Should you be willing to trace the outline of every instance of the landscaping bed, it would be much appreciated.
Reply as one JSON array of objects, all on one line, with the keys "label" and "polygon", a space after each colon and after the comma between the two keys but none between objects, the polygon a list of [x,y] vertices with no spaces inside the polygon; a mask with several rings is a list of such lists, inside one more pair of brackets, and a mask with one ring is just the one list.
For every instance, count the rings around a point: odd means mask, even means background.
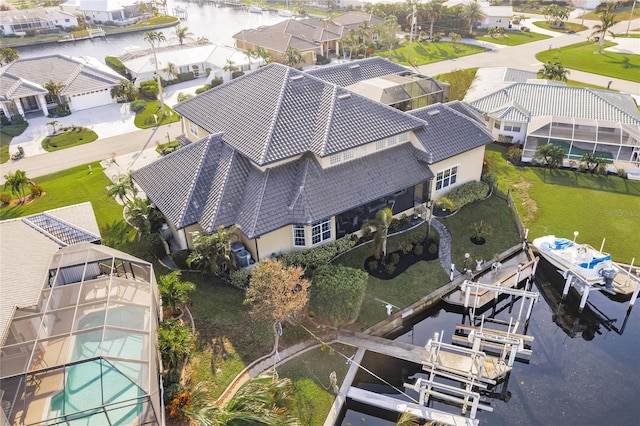
[{"label": "landscaping bed", "polygon": [[98,139],[98,135],[92,130],[79,126],[71,126],[69,127],[64,127],[56,130],[53,135],[49,136],[42,141],[42,146],[47,152],[51,152],[84,144],[92,142]]},{"label": "landscaping bed", "polygon": [[397,277],[403,273],[410,267],[419,261],[428,261],[438,259],[438,249],[437,242],[432,239],[425,239],[414,244],[409,241],[404,245],[402,249],[388,253],[384,261],[375,258],[373,255],[365,259],[363,267],[369,275],[382,280],[390,280]]}]

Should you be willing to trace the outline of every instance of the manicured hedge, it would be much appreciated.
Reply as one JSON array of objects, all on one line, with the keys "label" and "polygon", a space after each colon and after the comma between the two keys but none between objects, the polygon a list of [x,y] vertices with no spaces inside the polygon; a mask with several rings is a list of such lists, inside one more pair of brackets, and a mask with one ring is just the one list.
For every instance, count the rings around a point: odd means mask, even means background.
[{"label": "manicured hedge", "polygon": [[484,198],[486,197],[489,191],[489,187],[486,182],[478,181],[470,181],[455,188],[445,195],[454,203],[456,208],[459,209],[465,205]]},{"label": "manicured hedge", "polygon": [[310,309],[316,314],[329,319],[334,326],[356,319],[365,293],[368,274],[361,270],[341,265],[323,265],[318,267],[314,274],[311,288]]},{"label": "manicured hedge", "polygon": [[313,273],[319,266],[327,264],[334,258],[339,255],[346,252],[354,246],[356,242],[350,238],[346,237],[333,242],[328,243],[318,247],[284,254],[277,256],[287,267],[293,265],[302,267],[305,271],[305,275],[309,277],[313,275]]},{"label": "manicured hedge", "polygon": [[120,60],[116,57],[110,56],[106,56],[105,58],[105,62],[107,66],[123,76],[128,78],[128,76],[126,68]]}]

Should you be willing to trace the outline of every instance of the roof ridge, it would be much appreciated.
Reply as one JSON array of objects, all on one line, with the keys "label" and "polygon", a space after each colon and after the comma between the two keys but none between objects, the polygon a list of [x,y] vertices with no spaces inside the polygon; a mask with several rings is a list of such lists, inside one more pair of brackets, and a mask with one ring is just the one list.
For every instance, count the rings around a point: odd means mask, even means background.
[{"label": "roof ridge", "polygon": [[[338,86],[334,84],[328,83],[326,87],[332,87],[332,95],[329,100],[327,119],[325,122],[322,138],[321,151],[318,153],[321,157],[325,155],[326,151],[329,133],[335,112],[336,108],[335,107],[338,97]],[[348,90],[347,93],[351,93]]]},{"label": "roof ridge", "polygon": [[[228,171],[231,170],[232,166],[236,160],[236,152],[237,151],[223,143],[222,151],[220,155],[214,176],[210,183],[212,183],[211,188],[214,188],[213,183],[219,175],[220,167],[223,163],[223,175],[228,175]],[[224,179],[223,185],[217,195],[217,200],[215,203],[216,206],[209,225],[207,226],[207,230],[212,229],[212,225],[216,223],[219,215],[222,200],[229,184],[228,179]],[[222,161],[225,157],[225,152],[230,152],[228,161]],[[211,194],[211,191],[206,198],[208,203]]]},{"label": "roof ridge", "polygon": [[188,192],[189,196],[185,199],[185,203],[181,207],[179,215],[182,221],[188,208],[193,198],[195,193],[194,188],[196,184],[199,180],[202,172],[204,161],[208,154],[211,148],[212,142],[216,136],[220,135],[220,136],[224,133],[220,132],[209,135],[204,143],[205,146],[200,155],[199,161],[197,164],[197,172],[193,176],[189,185],[188,186]]},{"label": "roof ridge", "polygon": [[276,102],[277,107],[274,110],[274,115],[272,118],[269,129],[267,133],[267,139],[262,152],[260,158],[259,164],[264,164],[271,145],[273,133],[282,108],[283,99],[284,99],[292,68],[288,67],[288,68],[285,72],[285,78],[283,78],[277,103]]},{"label": "roof ridge", "polygon": [[612,102],[592,88],[583,88],[587,90],[587,92],[592,94],[592,95],[597,97],[612,107],[613,107],[621,113],[639,122],[640,125],[640,118],[634,116],[624,109],[622,108],[618,105]]},{"label": "roof ridge", "polygon": [[294,207],[302,193],[303,193],[307,177],[309,170],[309,164],[308,157],[302,160],[304,161],[303,166],[303,170],[300,176],[300,184],[297,186],[294,197],[287,207],[290,212]]},{"label": "roof ridge", "polygon": [[271,168],[267,168],[265,172],[263,172],[264,176],[262,184],[262,188],[260,188],[259,195],[254,203],[256,204],[255,215],[251,220],[251,232],[244,235],[253,235],[257,226],[257,222],[262,203],[264,199],[264,195],[266,191],[267,182],[268,182]]}]

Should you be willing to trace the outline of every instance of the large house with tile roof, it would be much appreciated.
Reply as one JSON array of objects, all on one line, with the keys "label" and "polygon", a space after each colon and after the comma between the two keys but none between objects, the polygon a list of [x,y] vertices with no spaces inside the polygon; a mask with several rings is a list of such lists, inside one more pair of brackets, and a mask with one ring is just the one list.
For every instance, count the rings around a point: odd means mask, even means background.
[{"label": "large house with tile roof", "polygon": [[78,19],[74,14],[61,10],[61,7],[42,7],[26,9],[10,9],[0,11],[0,29],[4,36],[24,36],[28,34],[41,34],[54,33],[78,26]]},{"label": "large house with tile roof", "polygon": [[423,212],[428,202],[459,184],[480,178],[485,145],[492,141],[478,112],[461,103],[435,105],[405,113],[300,71],[278,64],[272,64],[176,105],[175,111],[182,115],[186,138],[195,142],[133,173],[133,179],[164,214],[176,242],[183,248],[191,247],[194,237],[203,233],[211,233],[220,227],[236,226],[241,241],[254,260],[262,260],[275,254],[319,245],[356,231],[381,208],[390,207],[395,215]]},{"label": "large house with tile roof", "polygon": [[525,83],[514,83],[470,102],[470,105],[483,112],[488,126],[496,140],[509,141],[522,144],[523,148],[522,160],[527,162],[532,161],[538,146],[549,143],[561,146],[565,152],[565,162],[567,166],[573,161],[578,161],[585,153],[589,152],[606,159],[612,171],[622,167],[629,172],[637,171],[640,164],[640,113],[634,100],[629,94],[578,87],[568,87],[564,83],[545,80],[530,80]]},{"label": "large house with tile roof", "polygon": [[382,19],[370,14],[358,12],[348,12],[329,21],[319,18],[291,19],[269,26],[264,26],[254,29],[243,30],[233,36],[237,48],[247,51],[261,47],[268,52],[272,61],[281,62],[289,45],[297,49],[303,54],[303,65],[315,64],[319,54],[327,57],[340,51],[341,38],[353,30],[363,29],[363,37],[373,41],[377,40],[376,26],[383,23]]},{"label": "large house with tile roof", "polygon": [[91,57],[72,57],[59,54],[46,56],[20,59],[0,68],[0,104],[3,114],[7,117],[11,117],[17,114],[24,116],[29,113],[39,113],[45,116],[57,105],[57,99],[52,99],[44,85],[51,81],[65,85],[60,92],[61,101],[68,103],[69,108],[72,112],[110,104],[116,102],[111,96],[111,89],[119,84],[123,77]]}]

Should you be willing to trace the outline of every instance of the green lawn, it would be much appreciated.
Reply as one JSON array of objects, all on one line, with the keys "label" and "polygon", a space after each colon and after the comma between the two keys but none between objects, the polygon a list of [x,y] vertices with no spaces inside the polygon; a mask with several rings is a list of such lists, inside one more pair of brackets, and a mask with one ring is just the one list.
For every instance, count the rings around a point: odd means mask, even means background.
[{"label": "green lawn", "polygon": [[604,238],[608,238],[604,250],[611,252],[614,261],[630,262],[632,258],[640,259],[640,250],[638,244],[637,231],[640,227],[640,181],[627,180],[614,176],[596,176],[565,170],[550,171],[540,167],[516,167],[508,163],[505,156],[506,148],[496,144],[488,145],[486,155],[490,162],[493,172],[498,176],[500,189],[504,192],[509,188],[514,196],[523,224],[530,229],[529,239],[548,234],[554,234],[558,236],[571,237],[574,231],[580,231],[579,241],[588,243],[598,248]]},{"label": "green lawn", "polygon": [[[484,52],[486,49],[476,46],[459,43],[455,44],[449,42],[423,43],[415,41],[412,43],[411,64],[408,59],[409,49],[409,43],[405,42],[400,45],[391,51],[391,60],[397,63],[410,66],[417,65],[422,65],[475,54]],[[389,58],[389,53],[388,49],[382,49],[374,55]]]},{"label": "green lawn", "polygon": [[[633,1],[629,1],[626,6],[616,8],[614,14],[617,22],[628,21],[631,14],[632,5]],[[581,19],[584,15],[584,19],[590,20],[594,20],[599,21],[599,14],[595,11],[591,11],[581,16],[577,17]],[[637,4],[634,10],[634,19],[640,17],[640,8]]]},{"label": "green lawn", "polygon": [[513,46],[524,44],[540,40],[546,39],[552,37],[547,35],[533,32],[514,32],[510,31],[506,33],[506,37],[499,36],[493,37],[486,35],[477,36],[476,39],[488,42],[502,45]]},{"label": "green lawn", "polygon": [[46,137],[42,142],[42,146],[46,151],[50,152],[72,147],[92,142],[98,139],[98,135],[93,130],[82,128],[78,128],[78,130],[70,131],[55,135]]},{"label": "green lawn", "polygon": [[164,118],[161,118],[161,110],[159,101],[148,101],[144,110],[136,114],[134,121],[136,127],[143,129],[151,128],[180,121],[180,116],[172,110],[169,106],[165,104],[165,114]]},{"label": "green lawn", "polygon": [[537,21],[532,24],[540,28],[552,31],[564,33],[571,31],[580,32],[588,29],[588,27],[580,24],[569,22],[565,22],[563,28],[559,28],[551,26],[547,23],[542,21]]},{"label": "green lawn", "polygon": [[[577,70],[636,82],[640,82],[640,55],[622,54],[604,51],[602,54],[597,54],[598,44],[594,42],[584,42],[548,51],[539,52],[535,57],[543,63],[549,60],[554,61],[559,60],[564,67]],[[604,46],[607,47],[614,45],[615,43],[605,41]]]},{"label": "green lawn", "polygon": [[13,138],[14,137],[22,134],[29,124],[25,121],[24,123],[15,125],[4,125],[0,126],[0,163],[6,163],[10,158],[9,146]]}]

